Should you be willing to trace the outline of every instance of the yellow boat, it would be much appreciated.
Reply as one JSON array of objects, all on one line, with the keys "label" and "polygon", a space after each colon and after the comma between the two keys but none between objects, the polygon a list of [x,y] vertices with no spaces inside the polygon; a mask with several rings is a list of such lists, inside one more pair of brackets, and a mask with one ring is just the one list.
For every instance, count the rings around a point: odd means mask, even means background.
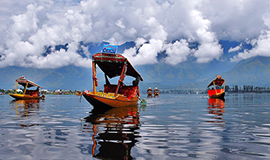
[{"label": "yellow boat", "polygon": [[[103,51],[107,49],[105,46],[102,53],[97,53],[92,56],[93,82],[93,91],[86,90],[83,93],[84,98],[91,104],[95,107],[122,107],[129,106],[137,104],[140,97],[139,86],[138,88],[139,81],[143,81],[142,77],[125,57],[117,53],[107,52]],[[100,69],[104,72],[106,81],[103,92],[96,92],[96,86],[98,86],[98,81],[96,75],[96,65],[98,65]],[[127,75],[136,79],[131,83],[133,84],[128,86],[124,85],[124,80]],[[119,76],[118,84],[110,84],[108,77],[112,78],[116,77]]]},{"label": "yellow boat", "polygon": [[80,96],[81,96],[82,92],[77,90],[75,91],[75,95]]},{"label": "yellow boat", "polygon": [[[17,100],[22,99],[43,99],[46,97],[43,95],[41,96],[39,91],[40,87],[41,89],[42,87],[31,81],[24,78],[26,77],[22,76],[18,79],[16,79],[15,86],[15,94],[13,94],[9,93],[9,95]],[[23,86],[24,86],[24,90],[22,94],[21,93],[17,93],[17,85],[19,84]],[[34,90],[29,90],[27,89],[32,87],[36,87],[36,89]]]}]

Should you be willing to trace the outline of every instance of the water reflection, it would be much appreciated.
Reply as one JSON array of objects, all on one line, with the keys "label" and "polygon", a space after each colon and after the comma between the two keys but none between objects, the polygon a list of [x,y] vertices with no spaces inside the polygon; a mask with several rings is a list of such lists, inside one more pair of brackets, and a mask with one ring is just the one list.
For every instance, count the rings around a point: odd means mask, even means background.
[{"label": "water reflection", "polygon": [[92,153],[93,157],[103,159],[134,159],[131,155],[131,149],[135,144],[137,142],[136,138],[140,137],[138,131],[140,123],[139,118],[138,105],[130,107],[114,108],[107,110],[103,110],[93,109],[88,117],[85,117],[85,124],[83,124],[83,132],[93,132],[92,138],[93,142]]},{"label": "water reflection", "polygon": [[208,113],[215,116],[210,117],[214,120],[208,121],[206,122],[216,123],[218,126],[223,127],[225,126],[225,121],[223,117],[225,112],[224,107],[225,107],[225,103],[223,99],[211,98],[209,98],[208,101]]},{"label": "water reflection", "polygon": [[25,124],[25,121],[23,121],[26,117],[35,116],[37,116],[39,114],[40,104],[40,100],[38,99],[30,99],[28,100],[12,100],[10,103],[10,105],[15,107],[16,116],[15,117],[16,120],[22,120],[20,124],[21,128],[28,127],[36,125],[40,125],[38,124],[33,123],[27,124]]}]

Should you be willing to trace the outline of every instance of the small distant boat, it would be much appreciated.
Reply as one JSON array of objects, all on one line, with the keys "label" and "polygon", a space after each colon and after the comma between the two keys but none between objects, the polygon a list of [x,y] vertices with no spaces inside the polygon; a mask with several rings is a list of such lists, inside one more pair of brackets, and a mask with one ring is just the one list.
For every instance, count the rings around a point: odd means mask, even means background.
[{"label": "small distant boat", "polygon": [[75,95],[80,96],[82,95],[82,92],[77,90],[75,91]]},{"label": "small distant boat", "polygon": [[[41,89],[42,87],[31,81],[24,78],[26,77],[22,76],[18,79],[16,79],[15,88],[15,94],[11,94],[11,92],[9,95],[17,100],[24,99],[43,99],[46,97],[43,95],[41,96],[39,91],[40,87]],[[24,88],[23,93],[17,93],[17,84],[22,85]],[[36,89],[34,90],[29,90],[27,89],[32,87],[36,87]]]},{"label": "small distant boat", "polygon": [[[91,92],[87,90],[83,92],[83,95],[86,100],[95,107],[122,107],[129,106],[137,104],[140,97],[139,86],[138,88],[139,81],[143,81],[142,77],[125,57],[117,53],[114,46],[105,46],[102,53],[97,53],[92,56],[93,81],[93,91]],[[105,76],[106,83],[104,86],[104,92],[96,92],[96,86],[98,86],[98,80],[96,76],[96,65],[98,65],[100,69],[104,72]],[[132,85],[127,86],[124,84],[124,80],[127,75],[136,79],[132,81]],[[118,84],[110,84],[108,77],[112,78],[116,77],[119,76]]]},{"label": "small distant boat", "polygon": [[154,90],[154,94],[155,98],[157,96],[159,96],[159,89],[156,87]]},{"label": "small distant boat", "polygon": [[215,78],[217,79],[212,80],[210,84],[206,87],[208,87],[208,94],[210,98],[217,98],[224,99],[225,95],[225,79],[222,79],[220,75],[219,75]]},{"label": "small distant boat", "polygon": [[147,97],[152,97],[153,93],[153,91],[151,87],[150,86],[147,90]]}]

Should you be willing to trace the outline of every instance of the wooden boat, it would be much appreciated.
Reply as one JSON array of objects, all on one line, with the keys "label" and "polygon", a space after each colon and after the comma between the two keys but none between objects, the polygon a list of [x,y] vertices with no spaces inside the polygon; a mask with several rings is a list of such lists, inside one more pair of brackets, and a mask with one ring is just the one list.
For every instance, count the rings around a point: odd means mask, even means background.
[{"label": "wooden boat", "polygon": [[[13,94],[9,93],[9,95],[17,100],[22,99],[42,99],[46,97],[43,94],[41,97],[39,90],[39,88],[43,88],[42,87],[31,81],[24,78],[26,77],[22,76],[18,79],[16,79],[15,88],[15,94]],[[17,93],[17,84],[19,84],[23,86],[24,88],[23,94]],[[28,90],[28,88],[32,88],[30,87],[36,87],[36,90]]]},{"label": "wooden boat", "polygon": [[[140,96],[139,87],[138,88],[139,81],[143,81],[141,76],[131,64],[128,59],[118,53],[104,52],[104,48],[102,53],[97,53],[92,56],[93,81],[93,91],[91,92],[87,90],[83,92],[83,95],[86,100],[95,107],[122,107],[129,106],[137,104]],[[96,65],[98,65],[100,69],[104,72],[105,76],[106,84],[104,84],[104,92],[96,92],[96,86],[98,86],[98,81],[96,75]],[[126,86],[124,83],[125,76],[129,76],[135,78],[130,86]],[[108,77],[112,78],[116,77],[119,76],[118,84],[110,84]]]},{"label": "wooden boat", "polygon": [[147,97],[152,97],[153,93],[153,91],[151,87],[150,86],[147,90]]},{"label": "wooden boat", "polygon": [[75,95],[80,96],[81,96],[82,92],[77,90],[75,91]]},{"label": "wooden boat", "polygon": [[[210,84],[206,87],[208,87],[208,94],[210,98],[217,98],[224,99],[225,95],[225,79],[222,79],[220,75],[219,75],[215,78],[217,79],[212,80]],[[213,88],[210,88],[211,87]]]},{"label": "wooden boat", "polygon": [[156,87],[154,90],[154,94],[155,98],[157,96],[159,96],[159,89]]}]

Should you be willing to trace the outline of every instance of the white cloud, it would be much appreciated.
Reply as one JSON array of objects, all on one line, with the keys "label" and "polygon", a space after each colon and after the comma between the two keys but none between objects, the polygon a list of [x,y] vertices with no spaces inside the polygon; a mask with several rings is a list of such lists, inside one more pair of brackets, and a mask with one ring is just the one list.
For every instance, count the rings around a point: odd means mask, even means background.
[{"label": "white cloud", "polygon": [[126,27],[124,26],[122,20],[124,19],[119,19],[116,23],[116,25],[123,29]]},{"label": "white cloud", "polygon": [[221,56],[223,51],[222,52],[221,45],[216,42],[212,42],[214,43],[204,43],[200,45],[198,50],[196,51],[195,51],[194,55],[197,59],[197,62],[200,63],[206,63],[212,61],[213,59],[217,59],[218,60],[220,56]]},{"label": "white cloud", "polygon": [[242,42],[240,45],[235,47],[231,47],[228,51],[229,53],[234,52],[236,52],[242,49],[243,45]]},{"label": "white cloud", "polygon": [[188,47],[188,44],[186,40],[182,39],[179,41],[177,41],[172,44],[168,44],[166,48],[166,53],[169,55],[165,58],[165,62],[172,65],[175,65],[182,62],[187,60],[187,57],[191,54],[192,50]]},{"label": "white cloud", "polygon": [[146,40],[143,38],[140,37],[135,41],[136,45],[137,49],[138,48],[145,43],[146,43]]},{"label": "white cloud", "polygon": [[265,30],[258,38],[251,41],[250,44],[253,46],[251,50],[246,50],[243,52],[241,52],[237,55],[232,58],[231,61],[235,62],[236,61],[240,61],[240,60],[249,58],[257,56],[261,56],[270,57],[270,51],[269,53],[270,47],[269,45],[270,41],[270,30]]},{"label": "white cloud", "polygon": [[232,58],[231,57],[231,61],[235,62],[236,61],[240,61],[240,60],[249,58],[257,56],[261,56],[270,57],[270,51],[269,53],[270,48],[269,44],[270,42],[270,13],[269,11],[262,15],[262,19],[263,19],[265,25],[268,26],[268,29],[261,30],[261,35],[257,38],[251,40],[250,43],[252,45],[252,49],[248,50],[246,50],[243,52],[241,52],[237,55]]},{"label": "white cloud", "polygon": [[157,59],[157,53],[161,52],[163,48],[163,44],[164,45],[162,40],[158,40],[152,39],[147,43],[143,44],[139,49],[137,55],[136,52],[137,48],[135,47],[124,51],[123,55],[129,59],[132,63],[134,65],[141,65],[150,64],[154,64],[158,62]]},{"label": "white cloud", "polygon": [[208,20],[203,18],[203,17],[202,13],[196,10],[192,10],[190,14],[191,14],[191,18],[193,25],[193,26],[196,30],[196,35],[200,44],[197,51],[195,51],[194,55],[197,59],[197,62],[200,63],[206,63],[212,61],[213,59],[217,59],[218,60],[221,55],[222,55],[223,51],[220,44],[218,42],[216,35],[211,30],[211,22]]},{"label": "white cloud", "polygon": [[[267,49],[268,38],[270,25],[270,6],[268,0],[261,0],[259,4],[256,0],[245,1],[239,0],[211,0],[205,1],[195,0],[191,1],[181,0],[160,1],[156,0],[145,1],[141,0],[126,1],[112,0],[85,0],[81,1],[69,0],[64,1],[40,0],[10,1],[3,0],[0,7],[1,14],[0,21],[0,34],[2,37],[0,40],[0,67],[14,65],[36,67],[60,67],[66,65],[72,65],[87,66],[91,58],[84,58],[76,52],[80,41],[98,43],[104,41],[119,45],[127,41],[135,41],[136,47],[126,50],[123,54],[130,56],[132,63],[143,65],[148,64],[158,63],[156,58],[159,52],[166,51],[167,56],[163,61],[172,65],[186,61],[188,56],[193,56],[197,58],[197,62],[201,63],[205,63],[221,57],[223,52],[218,40],[243,41],[246,39],[251,39],[254,47],[252,50],[242,52],[231,60],[238,60],[253,56],[260,55],[268,56]],[[68,51],[62,50],[58,51],[54,50],[51,54],[44,56],[44,48],[50,46],[54,47],[59,44],[63,45],[67,43],[70,47]],[[196,50],[189,48],[188,42],[198,42],[199,46]],[[230,48],[230,52],[235,51],[240,47]],[[33,62],[37,60],[41,62]]]}]

